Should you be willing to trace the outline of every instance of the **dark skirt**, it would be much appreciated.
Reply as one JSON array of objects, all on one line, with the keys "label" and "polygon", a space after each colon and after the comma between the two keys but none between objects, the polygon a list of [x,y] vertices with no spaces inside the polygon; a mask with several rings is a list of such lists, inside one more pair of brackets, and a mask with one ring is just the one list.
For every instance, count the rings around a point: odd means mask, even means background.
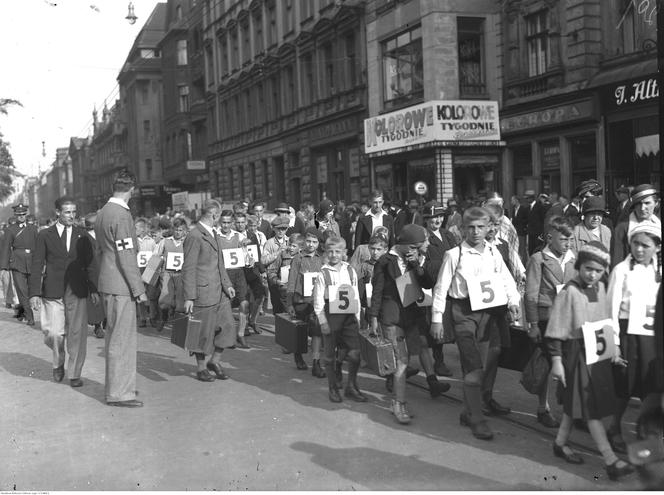
[{"label": "dark skirt", "polygon": [[632,335],[627,333],[628,325],[628,319],[619,319],[621,350],[622,357],[628,362],[627,367],[614,367],[614,376],[617,395],[624,399],[632,397],[637,397],[643,400],[648,394],[657,391],[656,386],[657,381],[655,336]]},{"label": "dark skirt", "polygon": [[617,404],[612,370],[613,366],[609,359],[590,365],[585,364],[585,351],[583,339],[571,339],[562,342],[562,359],[565,372],[566,388],[559,382],[557,393],[558,400],[563,406],[564,413],[573,418],[594,419],[600,419],[614,414]]}]

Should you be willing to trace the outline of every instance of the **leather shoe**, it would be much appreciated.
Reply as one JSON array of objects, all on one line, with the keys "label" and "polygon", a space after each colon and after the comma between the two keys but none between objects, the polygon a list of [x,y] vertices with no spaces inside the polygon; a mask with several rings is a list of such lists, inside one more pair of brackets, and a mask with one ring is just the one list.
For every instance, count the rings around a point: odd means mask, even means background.
[{"label": "leather shoe", "polygon": [[471,428],[471,432],[476,438],[484,440],[489,440],[493,439],[493,433],[485,420],[480,421],[475,423],[472,422],[468,413],[464,411],[460,416],[460,424],[463,426],[467,426]]},{"label": "leather shoe", "polygon": [[427,381],[430,394],[431,398],[435,398],[447,392],[451,387],[450,383],[444,382],[438,382],[434,374],[432,377],[427,377]]},{"label": "leather shoe", "polygon": [[321,367],[320,362],[320,360],[313,360],[312,367],[312,376],[316,377],[317,378],[326,378],[326,374],[325,370]]},{"label": "leather shoe", "polygon": [[337,403],[341,403],[342,401],[341,395],[339,394],[339,390],[336,388],[330,388],[329,391],[329,400],[332,402]]},{"label": "leather shoe", "polygon": [[344,396],[357,402],[367,402],[368,398],[364,395],[356,388],[351,386],[347,386],[344,392]]},{"label": "leather shoe", "polygon": [[308,366],[302,357],[301,354],[295,354],[295,360],[296,368],[299,370],[307,370]]},{"label": "leather shoe", "polygon": [[544,412],[537,412],[537,421],[544,426],[548,428],[557,428],[560,426],[560,422],[553,417],[549,410]]},{"label": "leather shoe", "polygon": [[553,452],[555,456],[564,459],[567,463],[574,464],[584,464],[584,459],[580,455],[570,450],[572,452],[569,454],[566,453],[564,447],[566,446],[559,446],[554,441],[553,446]]},{"label": "leather shoe", "polygon": [[445,363],[441,361],[442,362],[439,362],[434,365],[434,369],[435,373],[439,376],[450,377],[453,375],[452,371],[447,367]]},{"label": "leather shoe", "polygon": [[102,325],[95,325],[94,332],[95,337],[99,339],[103,339],[105,336],[104,329],[100,326]]},{"label": "leather shoe", "polygon": [[119,401],[108,401],[107,404],[109,406],[121,407],[134,408],[139,407],[143,407],[143,402],[135,399],[131,399],[133,400]]},{"label": "leather shoe", "polygon": [[53,370],[53,377],[56,382],[62,382],[63,379],[65,374],[64,370],[64,366],[60,366],[54,369]]},{"label": "leather shoe", "polygon": [[409,366],[406,369],[406,379],[408,379],[412,377],[417,375],[419,373],[419,369],[413,368]]},{"label": "leather shoe", "polygon": [[216,377],[216,379],[225,380],[229,378],[229,377],[224,371],[220,363],[218,363],[208,362],[206,366],[209,371],[213,372]]},{"label": "leather shoe", "polygon": [[[619,479],[620,477],[625,476],[634,472],[634,467],[630,464],[624,461],[618,460],[613,463],[613,464],[605,466],[606,471],[608,476],[610,480],[615,481]],[[624,464],[620,467],[618,467],[618,464],[622,462]]]},{"label": "leather shoe", "polygon": [[83,386],[83,383],[81,379],[79,378],[74,378],[76,379],[71,379],[70,382],[71,387],[75,388]]},{"label": "leather shoe", "polygon": [[206,369],[207,370],[198,371],[196,374],[197,379],[200,381],[206,382],[210,382],[215,381],[216,377],[213,375]]},{"label": "leather shoe", "polygon": [[498,403],[495,399],[492,398],[484,403],[484,408],[483,413],[487,415],[506,415],[510,413],[511,409]]},{"label": "leather shoe", "polygon": [[627,454],[627,447],[621,433],[614,431],[610,429],[607,433],[607,437],[610,445],[612,449],[615,453],[623,454]]}]

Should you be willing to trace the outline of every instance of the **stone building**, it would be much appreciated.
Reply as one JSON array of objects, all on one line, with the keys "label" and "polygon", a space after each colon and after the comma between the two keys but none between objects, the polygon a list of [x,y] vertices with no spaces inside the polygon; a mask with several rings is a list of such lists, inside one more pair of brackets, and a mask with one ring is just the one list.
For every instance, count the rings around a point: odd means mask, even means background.
[{"label": "stone building", "polygon": [[502,2],[504,99],[501,114],[501,133],[507,144],[504,160],[506,174],[505,191],[522,194],[525,189],[571,194],[582,180],[596,177],[604,186],[609,203],[616,201],[613,192],[619,184],[660,183],[657,66],[656,7],[654,1],[635,2],[631,0],[508,0]]},{"label": "stone building", "polygon": [[370,162],[371,186],[383,189],[393,201],[402,202],[416,197],[415,184],[422,199],[448,200],[455,196],[459,199],[476,199],[500,187],[504,178],[501,165],[502,143],[499,127],[499,105],[503,86],[499,69],[502,62],[499,3],[491,0],[468,0],[463,2],[443,0],[374,0],[367,2],[366,32],[369,118],[365,122],[364,148]]},{"label": "stone building", "polygon": [[326,197],[336,200],[358,201],[367,194],[370,186],[368,170],[362,154],[362,130],[367,108],[364,2],[332,0],[217,0],[205,2],[203,20],[206,86],[208,97],[208,160],[211,190],[227,202],[242,198],[265,201],[271,208],[284,199],[297,208],[301,201],[310,200],[315,203]]}]

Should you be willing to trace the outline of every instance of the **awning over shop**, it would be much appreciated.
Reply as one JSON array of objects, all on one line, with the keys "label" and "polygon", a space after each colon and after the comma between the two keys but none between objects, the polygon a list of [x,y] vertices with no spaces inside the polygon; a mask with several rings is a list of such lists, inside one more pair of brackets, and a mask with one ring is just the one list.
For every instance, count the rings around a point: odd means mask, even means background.
[{"label": "awning over shop", "polygon": [[634,62],[630,64],[600,70],[597,74],[590,79],[586,88],[592,88],[611,84],[615,82],[626,80],[657,73],[657,60],[654,55],[649,59],[644,61]]},{"label": "awning over shop", "polygon": [[659,134],[651,134],[653,135],[644,136],[635,138],[635,145],[636,155],[640,157],[643,156],[648,156],[651,154],[656,155],[660,150]]}]

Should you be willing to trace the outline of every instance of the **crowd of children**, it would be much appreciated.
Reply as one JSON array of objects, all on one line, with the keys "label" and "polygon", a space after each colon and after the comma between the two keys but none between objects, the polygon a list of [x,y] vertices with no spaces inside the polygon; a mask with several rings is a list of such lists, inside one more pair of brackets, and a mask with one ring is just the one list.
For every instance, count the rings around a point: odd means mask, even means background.
[{"label": "crowd of children", "polygon": [[[357,245],[349,262],[347,242],[323,221],[295,232],[287,216],[279,215],[262,231],[263,220],[243,212],[221,211],[217,232],[224,252],[241,254],[239,259],[223,256],[240,314],[235,346],[248,347],[244,337],[252,330],[259,334],[256,318],[263,305],[265,280],[274,313],[285,313],[306,323],[312,352],[311,373],[315,378],[327,378],[329,401],[368,401],[358,384],[362,328],[392,344],[396,368],[385,380],[392,399],[391,412],[399,424],[409,424],[413,417],[408,407],[406,382],[411,357],[416,357],[423,368],[432,399],[448,391],[451,385],[437,377],[452,375],[443,358],[443,344],[456,343],[462,367],[463,406],[458,420],[478,439],[489,440],[494,436],[486,415],[510,414],[510,408],[499,403],[492,395],[502,349],[509,347],[512,332],[521,327],[548,365],[549,379],[545,376],[537,392],[537,421],[546,427],[558,429],[552,454],[570,463],[582,463],[585,459],[568,445],[575,420],[583,420],[604,460],[608,476],[615,480],[633,471],[631,464],[616,455],[627,453],[621,425],[629,399],[636,396],[651,408],[658,408],[662,369],[656,353],[655,336],[663,330],[654,326],[656,299],[661,281],[661,225],[653,220],[631,220],[627,230],[629,253],[624,260],[611,260],[611,232],[602,223],[603,200],[591,196],[582,206],[582,221],[576,225],[567,216],[549,216],[541,249],[529,256],[525,268],[501,204],[495,201],[465,209],[458,226],[461,241],[442,226],[445,209],[435,202],[427,203],[421,211],[424,225],[406,224],[395,237],[387,226],[367,222],[374,227],[368,243]],[[160,233],[156,242],[147,235],[145,221],[135,222],[140,249],[162,259],[158,288],[151,288],[150,302],[139,317],[158,321],[157,330],[183,305],[180,271],[188,222],[178,218]],[[662,424],[640,419],[637,430],[638,437],[662,436]],[[556,398],[562,406],[562,416],[556,419],[549,402],[551,383],[557,385]],[[301,353],[293,353],[297,370],[309,369]],[[345,360],[348,368],[345,388],[341,366]],[[612,418],[608,431],[601,420]]]}]

